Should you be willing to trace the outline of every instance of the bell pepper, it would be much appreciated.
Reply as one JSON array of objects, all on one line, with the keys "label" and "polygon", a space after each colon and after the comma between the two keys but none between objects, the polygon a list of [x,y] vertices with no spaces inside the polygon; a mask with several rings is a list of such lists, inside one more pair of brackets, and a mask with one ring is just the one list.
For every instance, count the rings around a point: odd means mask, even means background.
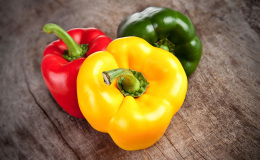
[{"label": "bell pepper", "polygon": [[118,28],[117,37],[136,36],[140,37],[144,39],[154,46],[162,48],[173,53],[180,61],[187,75],[190,76],[195,70],[199,63],[201,57],[202,49],[202,44],[198,36],[196,35],[194,27],[191,21],[188,17],[177,11],[168,8],[156,7],[149,7],[141,12],[130,15],[121,22]]},{"label": "bell pepper", "polygon": [[91,126],[95,129],[102,132],[109,133],[115,143],[124,150],[137,150],[146,148],[152,145],[161,138],[168,126],[172,117],[180,108],[184,101],[187,90],[187,77],[181,64],[177,58],[169,52],[151,45],[144,40],[138,37],[126,37],[114,40],[108,46],[106,50],[98,52],[86,58],[81,67],[77,79],[77,89],[79,105],[84,116]]},{"label": "bell pepper", "polygon": [[72,29],[67,32],[57,25],[55,24],[47,24],[43,27],[43,31],[47,33],[54,33],[61,39],[50,43],[45,49],[43,54],[43,58],[41,66],[42,74],[47,87],[55,100],[66,112],[75,117],[80,118],[84,118],[79,108],[78,104],[76,88],[76,79],[80,68],[82,64],[86,57],[95,52],[105,50],[107,46],[112,40],[108,37],[101,31],[95,28],[82,28]]}]

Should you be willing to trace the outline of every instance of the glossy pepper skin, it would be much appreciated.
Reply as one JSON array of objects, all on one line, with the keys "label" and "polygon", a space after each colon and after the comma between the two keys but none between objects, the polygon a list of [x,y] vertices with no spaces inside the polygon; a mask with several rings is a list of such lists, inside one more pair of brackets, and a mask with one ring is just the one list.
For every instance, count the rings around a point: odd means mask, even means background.
[{"label": "glossy pepper skin", "polygon": [[[114,40],[110,43],[105,51],[98,52],[88,57],[83,63],[80,69],[77,80],[77,89],[79,105],[84,116],[93,128],[99,131],[109,133],[115,143],[124,150],[137,150],[146,148],[152,145],[162,137],[168,126],[172,117],[180,108],[184,101],[187,89],[187,77],[181,64],[177,58],[171,53],[159,48],[152,46],[144,40],[138,37],[125,37]],[[119,90],[115,80],[110,86],[105,84],[102,76],[102,72],[119,68],[131,69],[142,73],[149,83],[148,87],[144,93],[138,99],[131,96],[123,96]]]},{"label": "glossy pepper skin", "polygon": [[56,41],[50,43],[45,49],[43,54],[43,58],[41,66],[42,74],[47,87],[54,98],[59,105],[68,113],[72,116],[79,118],[84,118],[79,108],[78,104],[76,88],[76,81],[79,70],[82,64],[86,57],[97,51],[105,50],[107,46],[112,40],[104,34],[101,30],[94,28],[75,28],[77,29],[72,29],[67,32],[75,41],[76,43],[81,44],[88,44],[88,50],[85,56],[76,59],[71,61],[66,60],[62,56],[68,48],[64,42],[60,39]]},{"label": "glossy pepper skin", "polygon": [[166,38],[174,44],[175,44],[175,56],[179,59],[185,70],[187,76],[190,76],[195,70],[199,63],[201,57],[202,51],[202,44],[198,36],[196,35],[194,27],[191,21],[188,17],[177,11],[168,8],[156,7],[147,7],[144,11],[130,15],[120,23],[117,33],[117,37],[136,36],[140,37],[144,39],[153,45],[157,42]]}]

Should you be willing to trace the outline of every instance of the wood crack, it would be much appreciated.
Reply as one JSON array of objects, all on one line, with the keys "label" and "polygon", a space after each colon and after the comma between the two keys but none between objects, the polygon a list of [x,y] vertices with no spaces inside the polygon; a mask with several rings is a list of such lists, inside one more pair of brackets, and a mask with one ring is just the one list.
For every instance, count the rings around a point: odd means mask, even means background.
[{"label": "wood crack", "polygon": [[169,157],[165,155],[162,151],[157,145],[156,143],[155,145],[157,149],[158,147],[158,149],[162,154],[164,157],[169,158]]},{"label": "wood crack", "polygon": [[[181,115],[177,112],[176,114],[178,114],[181,118],[183,121],[185,125],[185,127],[186,125],[192,135],[195,137],[197,137],[195,135],[190,128],[187,123]],[[196,141],[193,137],[191,138]]]},{"label": "wood crack", "polygon": [[144,150],[145,154],[150,158],[148,159],[152,159],[150,155],[148,155],[150,154],[146,152],[148,151]]},{"label": "wood crack", "polygon": [[197,147],[192,146],[192,147],[202,158],[206,160],[207,158],[204,157],[196,148]]},{"label": "wood crack", "polygon": [[184,158],[180,152],[179,151],[170,140],[167,136],[168,135],[164,134],[166,138],[174,148],[177,152],[178,154],[179,152],[179,154],[182,158],[183,160]]},{"label": "wood crack", "polygon": [[25,79],[25,82],[27,86],[29,92],[37,106],[38,106],[47,118],[51,123],[55,130],[58,134],[67,147],[70,149],[75,156],[75,158],[79,160],[80,159],[76,152],[76,151],[73,150],[73,149],[68,143],[61,133],[58,128],[55,124],[51,119],[47,113],[40,104],[37,100],[37,99],[33,93],[30,87],[27,77],[25,73],[24,67],[22,64],[23,70],[22,68]]}]

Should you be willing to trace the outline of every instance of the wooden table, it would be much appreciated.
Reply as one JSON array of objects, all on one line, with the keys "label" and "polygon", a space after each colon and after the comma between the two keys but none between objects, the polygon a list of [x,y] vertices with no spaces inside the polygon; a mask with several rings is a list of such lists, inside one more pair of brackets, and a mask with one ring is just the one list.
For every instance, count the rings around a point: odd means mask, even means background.
[{"label": "wooden table", "polygon": [[[260,26],[260,3],[253,0],[246,1],[240,0],[200,0],[196,1],[168,0],[163,1],[151,0],[132,1],[128,0],[117,1],[107,0],[80,0],[76,1],[66,0],[53,0],[32,1],[8,0],[10,1],[1,1],[0,20],[1,27],[0,32],[0,106],[0,159],[102,159],[236,159],[260,159]],[[78,27],[96,27],[102,30],[114,40],[118,24],[128,15],[142,10],[149,6],[159,6],[168,7],[179,11],[189,16],[195,25],[196,31],[203,43],[203,53],[201,61],[196,71],[189,79],[188,92],[183,106],[173,118],[167,130],[161,139],[149,148],[137,151],[125,151],[116,146],[108,134],[98,132],[91,127],[86,120],[74,118],[65,113],[52,97],[45,85],[41,73],[41,63],[43,51],[46,45],[57,38],[55,35],[47,35],[41,32],[43,25],[49,22],[57,23],[67,30]]]}]

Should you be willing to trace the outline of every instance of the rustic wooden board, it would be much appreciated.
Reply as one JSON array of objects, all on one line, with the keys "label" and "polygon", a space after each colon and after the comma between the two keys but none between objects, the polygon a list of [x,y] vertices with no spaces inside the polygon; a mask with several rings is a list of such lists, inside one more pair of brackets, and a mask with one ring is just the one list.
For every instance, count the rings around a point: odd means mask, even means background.
[{"label": "rustic wooden board", "polygon": [[[260,50],[260,6],[259,1],[227,0],[200,0],[196,1],[168,0],[162,1],[152,0],[132,1],[128,0],[116,1],[109,0],[105,1],[99,0],[78,1],[62,0],[24,1],[11,0],[7,1],[0,1],[0,23],[1,27],[0,34],[0,106],[0,159],[260,159]],[[46,45],[57,38],[53,35],[46,35],[40,31],[45,23],[54,22],[68,29],[78,27],[96,27],[102,30],[112,38],[116,38],[116,29],[121,20],[129,14],[142,10],[149,6],[158,6],[169,7],[187,15],[193,20],[197,33],[203,42],[203,56],[197,70],[189,79],[189,85],[186,99],[182,107],[172,120],[166,132],[160,140],[150,148],[138,151],[124,151],[116,146],[108,135],[94,130],[86,120],[73,118],[68,115],[59,107],[50,94],[43,81],[40,68],[43,51]]]}]

